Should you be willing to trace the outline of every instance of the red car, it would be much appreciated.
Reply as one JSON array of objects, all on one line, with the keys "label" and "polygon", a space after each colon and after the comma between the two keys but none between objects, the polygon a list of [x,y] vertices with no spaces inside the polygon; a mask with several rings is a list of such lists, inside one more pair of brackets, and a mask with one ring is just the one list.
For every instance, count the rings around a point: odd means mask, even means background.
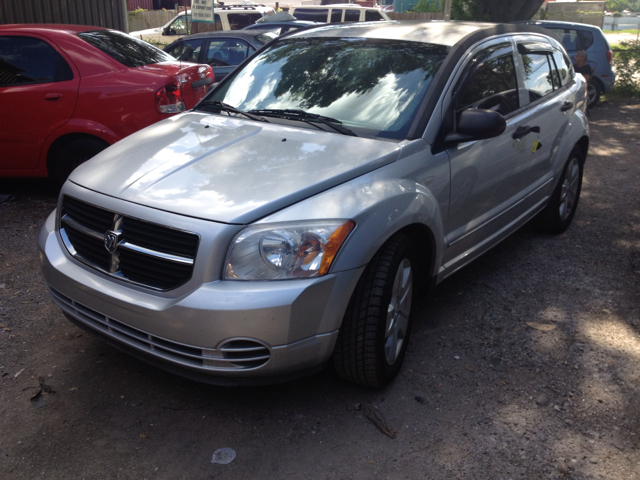
[{"label": "red car", "polygon": [[92,26],[16,24],[0,26],[0,98],[1,102],[0,129],[0,176],[42,177],[49,175],[61,184],[75,167],[105,148],[130,134],[172,115],[191,108],[204,96],[214,77],[211,66],[180,62],[156,47],[118,31]]}]

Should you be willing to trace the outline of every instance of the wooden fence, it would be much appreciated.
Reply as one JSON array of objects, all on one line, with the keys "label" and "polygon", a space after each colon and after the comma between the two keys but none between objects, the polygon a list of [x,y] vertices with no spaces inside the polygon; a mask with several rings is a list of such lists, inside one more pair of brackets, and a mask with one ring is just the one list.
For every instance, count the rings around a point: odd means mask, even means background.
[{"label": "wooden fence", "polygon": [[127,4],[125,0],[0,0],[0,23],[6,24],[15,23],[55,23],[88,25],[112,28],[127,32]]},{"label": "wooden fence", "polygon": [[387,12],[388,16],[393,20],[444,20],[444,12],[429,13],[431,12],[404,12],[400,13],[396,12]]},{"label": "wooden fence", "polygon": [[138,31],[163,26],[176,16],[176,10],[149,10],[147,11],[132,11],[128,12],[128,32]]}]

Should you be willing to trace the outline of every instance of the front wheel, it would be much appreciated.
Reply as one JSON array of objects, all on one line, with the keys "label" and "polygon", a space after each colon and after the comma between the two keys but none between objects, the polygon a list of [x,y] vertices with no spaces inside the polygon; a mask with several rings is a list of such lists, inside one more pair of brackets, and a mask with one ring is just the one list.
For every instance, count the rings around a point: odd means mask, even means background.
[{"label": "front wheel", "polygon": [[535,226],[540,230],[549,233],[559,234],[564,232],[569,226],[576,212],[580,195],[582,182],[584,158],[581,149],[576,146],[572,151],[562,173],[560,180],[545,209],[541,211],[535,219]]},{"label": "front wheel", "polygon": [[408,236],[399,235],[389,240],[374,257],[365,270],[349,303],[338,337],[333,357],[334,368],[343,379],[365,386],[381,388],[393,379],[399,370],[405,355],[411,328],[412,301],[417,260],[414,244]]}]

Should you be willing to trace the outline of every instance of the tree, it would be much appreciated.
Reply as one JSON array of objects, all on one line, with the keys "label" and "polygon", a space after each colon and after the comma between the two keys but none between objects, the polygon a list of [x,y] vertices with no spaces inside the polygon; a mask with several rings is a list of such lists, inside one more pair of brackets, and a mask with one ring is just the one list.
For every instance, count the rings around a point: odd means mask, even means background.
[{"label": "tree", "polygon": [[452,19],[458,20],[490,21],[495,22],[507,22],[517,20],[530,20],[543,4],[544,0],[452,0]]},{"label": "tree", "polygon": [[417,5],[413,8],[412,12],[440,12],[444,9],[442,8],[440,0],[419,0]]}]

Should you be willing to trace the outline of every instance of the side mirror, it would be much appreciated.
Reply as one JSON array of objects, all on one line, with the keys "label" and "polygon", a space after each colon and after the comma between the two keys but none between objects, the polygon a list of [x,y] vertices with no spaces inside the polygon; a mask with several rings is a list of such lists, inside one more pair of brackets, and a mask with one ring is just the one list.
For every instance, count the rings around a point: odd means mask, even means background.
[{"label": "side mirror", "polygon": [[449,133],[445,138],[445,142],[450,143],[458,143],[497,137],[506,130],[506,122],[503,116],[496,111],[471,108],[461,111],[459,117],[457,124],[457,131]]}]

